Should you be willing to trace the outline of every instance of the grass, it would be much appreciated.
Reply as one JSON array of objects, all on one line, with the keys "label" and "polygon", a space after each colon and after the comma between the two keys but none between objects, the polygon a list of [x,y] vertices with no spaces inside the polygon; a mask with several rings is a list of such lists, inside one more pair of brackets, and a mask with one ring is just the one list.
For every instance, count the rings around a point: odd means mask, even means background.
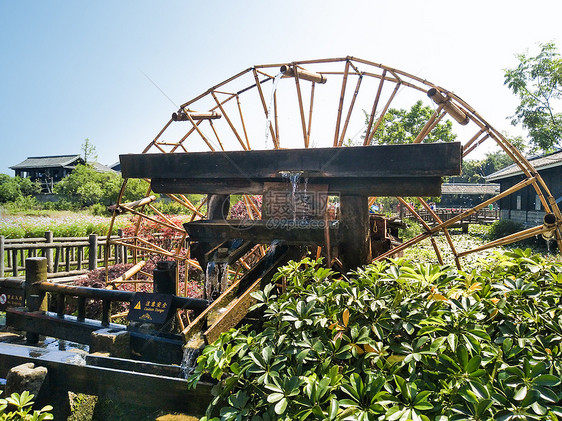
[{"label": "grass", "polygon": [[[90,215],[85,212],[55,211],[51,211],[41,216],[31,216],[23,214],[0,214],[0,234],[7,238],[19,238],[42,237],[46,231],[52,231],[55,237],[84,237],[90,234],[106,235],[108,231],[111,218]],[[113,229],[115,235],[118,228],[123,228],[128,224],[129,220],[120,218]]]},{"label": "grass", "polygon": [[[551,247],[549,250],[545,241],[539,238],[532,241],[520,242],[503,247],[498,247],[477,252],[468,255],[460,259],[461,265],[466,268],[473,268],[480,267],[483,263],[493,251],[500,251],[509,250],[515,248],[531,248],[534,252],[542,255],[549,260],[559,260],[560,256],[558,255],[556,246],[551,241]],[[468,234],[462,234],[459,229],[450,229],[449,231],[454,245],[457,252],[467,251],[488,243],[491,239],[489,237],[489,226],[484,225],[470,224]],[[404,250],[404,257],[420,263],[424,263],[439,264],[430,239],[426,239]],[[434,237],[443,258],[445,264],[449,264],[454,265],[454,258],[445,235],[441,233]]]}]

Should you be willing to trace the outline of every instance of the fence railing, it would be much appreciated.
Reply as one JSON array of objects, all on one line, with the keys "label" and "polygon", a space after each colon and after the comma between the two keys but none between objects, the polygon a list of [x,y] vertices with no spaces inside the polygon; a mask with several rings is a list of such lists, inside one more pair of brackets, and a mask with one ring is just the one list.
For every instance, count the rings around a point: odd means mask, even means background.
[{"label": "fence railing", "polygon": [[[29,257],[46,257],[49,278],[72,276],[86,273],[104,264],[107,255],[108,262],[114,264],[130,262],[132,258],[132,251],[128,250],[126,246],[114,244],[106,248],[107,237],[92,234],[87,237],[53,237],[52,231],[46,231],[44,237],[34,238],[7,239],[0,235],[0,279],[8,274],[13,277],[25,276],[25,259]],[[111,239],[116,239],[122,236],[121,232],[116,236],[112,236]]]},{"label": "fence railing", "polygon": [[[473,223],[484,224],[493,222],[499,220],[500,216],[500,211],[498,210],[482,209],[477,212],[470,215],[466,218],[464,218],[459,222],[464,223]],[[443,222],[454,217],[468,210],[469,209],[458,209],[435,209],[434,211]],[[435,222],[433,216],[428,211],[422,210],[417,213],[427,222]]]}]

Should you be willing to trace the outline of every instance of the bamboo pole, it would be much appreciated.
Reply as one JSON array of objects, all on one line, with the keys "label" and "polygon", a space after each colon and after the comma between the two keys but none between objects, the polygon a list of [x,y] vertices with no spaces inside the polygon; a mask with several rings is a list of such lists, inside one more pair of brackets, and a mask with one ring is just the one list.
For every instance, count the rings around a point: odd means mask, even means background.
[{"label": "bamboo pole", "polygon": [[[422,225],[427,232],[431,232],[430,226],[426,222],[401,196],[397,198],[408,210]],[[440,264],[443,265],[443,259],[441,255],[440,251],[434,238],[430,235],[430,240],[433,248]]]},{"label": "bamboo pole", "polygon": [[553,230],[550,228],[546,228],[543,224],[535,227],[524,230],[507,236],[467,251],[459,253],[459,257],[463,257],[469,254],[485,250],[490,248],[502,246],[517,241],[532,237]]},{"label": "bamboo pole", "polygon": [[301,119],[301,123],[304,141],[305,148],[309,148],[309,140],[307,134],[306,124],[303,106],[303,101],[302,96],[299,79],[299,73],[295,71],[294,76],[295,84],[297,93],[297,97],[299,106],[299,110]]},{"label": "bamboo pole", "polygon": [[244,150],[248,150],[246,146],[239,135],[232,122],[225,111],[222,105],[213,91],[211,94],[225,118],[231,129]]},{"label": "bamboo pole", "polygon": [[345,67],[342,83],[336,120],[333,145],[335,147],[337,147],[339,143],[339,133],[342,113],[343,109],[343,105],[345,97],[345,93],[347,84],[347,80],[350,66],[350,62],[347,60]]},{"label": "bamboo pole", "polygon": [[211,151],[215,152],[215,149],[203,133],[199,127],[195,122],[189,113],[186,113],[186,115],[189,120],[193,126],[193,127],[207,145]]},{"label": "bamboo pole", "polygon": [[435,111],[431,117],[426,123],[417,136],[413,142],[414,144],[421,143],[423,140],[433,129],[441,120],[444,116],[444,113],[440,113],[443,108],[443,105],[440,105]]},{"label": "bamboo pole", "polygon": [[[183,143],[195,130],[195,128],[193,127],[177,142],[175,147],[171,149],[170,153],[174,153],[180,145],[185,151],[185,147],[183,147]],[[197,125],[201,124],[203,120],[197,121]]]},{"label": "bamboo pole", "polygon": [[199,216],[204,217],[205,215],[199,212],[198,211],[192,203],[187,199],[184,201],[180,199],[173,194],[169,193],[165,194],[177,203],[186,207],[194,213],[199,214]]},{"label": "bamboo pole", "polygon": [[236,95],[237,104],[239,112],[240,119],[242,126],[247,146],[247,150],[251,150],[251,149],[248,136],[244,119],[241,106],[239,95]]},{"label": "bamboo pole", "polygon": [[383,70],[373,104],[371,112],[367,126],[364,142],[364,146],[370,145],[370,134],[376,113],[376,108],[377,110],[379,100],[381,95],[384,82],[385,82],[386,70]]},{"label": "bamboo pole", "polygon": [[532,178],[524,180],[513,186],[501,193],[485,201],[462,213],[444,222],[440,225],[432,228],[432,232],[438,231],[442,228],[446,228],[458,222],[463,219],[467,218],[472,215],[479,211],[480,209],[484,208],[498,200],[511,194],[531,184],[536,180],[533,176]]},{"label": "bamboo pole", "polygon": [[[274,143],[274,148],[279,150],[280,146],[280,135],[279,126],[278,113],[277,92],[274,92],[274,112],[275,130],[277,143]],[[310,121],[309,123],[309,130],[310,128]],[[314,82],[312,85],[314,86]],[[312,108],[312,103],[311,106]]]},{"label": "bamboo pole", "polygon": [[147,153],[150,148],[154,145],[164,132],[171,124],[173,122],[171,118],[164,126],[156,136],[142,152],[143,153]]},{"label": "bamboo pole", "polygon": [[127,279],[128,280],[134,275],[139,272],[146,263],[146,261],[141,261],[129,269],[122,275],[119,277],[107,283],[111,285],[106,286],[106,289],[112,289],[114,288],[116,284],[126,283]]},{"label": "bamboo pole", "polygon": [[314,73],[298,67],[294,63],[291,65],[284,65],[280,67],[280,70],[283,74],[282,78],[288,78],[292,77],[297,78],[308,81],[322,84],[326,83],[327,79],[320,73]]},{"label": "bamboo pole", "polygon": [[429,237],[431,237],[431,233],[427,232],[424,232],[411,239],[404,243],[380,255],[373,259],[373,261],[378,261],[382,260],[407,248]]},{"label": "bamboo pole", "polygon": [[169,224],[158,220],[147,215],[137,211],[131,208],[129,208],[123,205],[121,205],[123,208],[132,213],[146,219],[150,220],[150,221],[158,224],[163,225],[178,232],[183,233],[185,232],[185,230],[173,224]]},{"label": "bamboo pole", "polygon": [[472,143],[476,141],[486,130],[484,128],[480,128],[480,130],[464,145],[463,146],[463,152],[472,145]]},{"label": "bamboo pole", "polygon": [[180,109],[176,114],[175,111],[172,115],[172,120],[175,121],[208,120],[219,119],[223,116],[219,113],[214,111],[206,112],[195,112],[190,110]]},{"label": "bamboo pole", "polygon": [[469,154],[471,152],[477,147],[481,145],[484,141],[488,139],[490,136],[488,133],[470,147],[465,149],[463,146],[463,155],[462,153],[463,158]]},{"label": "bamboo pole", "polygon": [[358,93],[363,79],[363,75],[359,75],[356,86],[348,111],[346,119],[344,123],[344,125],[340,138],[338,142],[338,146],[342,146],[348,127],[349,122],[352,114]]},{"label": "bamboo pole", "polygon": [[[211,119],[209,122],[212,130],[218,143],[222,151],[225,151],[225,149],[216,130],[215,126],[212,121]],[[183,143],[181,146],[183,147]]]},{"label": "bamboo pole", "polygon": [[[448,231],[448,229],[443,227],[442,229],[454,257],[455,263],[458,269],[461,270],[461,266],[456,248]],[[422,205],[432,216],[439,224],[443,224],[443,221],[439,217],[423,199],[422,197],[418,197],[418,200]]]},{"label": "bamboo pole", "polygon": [[366,139],[367,144],[368,146],[371,142],[378,129],[378,128],[382,122],[387,111],[397,92],[401,85],[398,83],[395,87],[389,99],[385,105],[371,133],[369,139]]},{"label": "bamboo pole", "polygon": [[470,120],[468,114],[463,111],[460,107],[455,104],[448,98],[444,96],[435,88],[431,88],[427,94],[437,105],[443,104],[446,112],[455,120],[462,125],[466,125]]},{"label": "bamboo pole", "polygon": [[[268,107],[267,106],[259,78],[256,70],[254,67],[254,77],[259,96],[265,113],[266,119],[269,119]],[[273,129],[273,126],[271,125],[271,121],[269,121],[269,128],[271,137],[274,144],[274,148],[277,149],[279,148],[278,141],[276,134]]]},{"label": "bamboo pole", "polygon": [[308,122],[307,133],[307,139],[310,139],[311,127],[313,111],[314,96],[315,90],[315,86],[316,86],[315,82],[312,82],[311,85],[310,103],[309,110]]},{"label": "bamboo pole", "polygon": [[156,200],[156,196],[152,195],[136,201],[135,201],[119,205],[120,206],[122,206],[134,209],[135,208],[149,204],[154,201]]}]

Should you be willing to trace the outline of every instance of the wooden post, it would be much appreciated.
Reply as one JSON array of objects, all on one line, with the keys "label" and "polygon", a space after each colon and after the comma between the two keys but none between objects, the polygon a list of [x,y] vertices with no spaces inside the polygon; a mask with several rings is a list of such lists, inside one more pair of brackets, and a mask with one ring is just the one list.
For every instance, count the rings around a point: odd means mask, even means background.
[{"label": "wooden post", "polygon": [[[53,249],[49,247],[45,248],[45,252],[44,256],[46,257],[47,261],[47,271],[49,272],[53,272]],[[53,243],[53,232],[51,231],[46,231],[45,233],[46,245],[49,246]]]},{"label": "wooden post", "polygon": [[[127,264],[128,262],[127,250],[125,246],[123,245],[121,245],[121,249],[120,253],[121,257],[121,263],[123,264]],[[123,229],[119,228],[117,232],[118,235],[121,239],[124,235]]]},{"label": "wooden post", "polygon": [[5,264],[5,250],[4,246],[5,242],[5,237],[0,235],[0,278],[4,278]]},{"label": "wooden post", "polygon": [[93,270],[97,268],[98,254],[97,234],[90,234],[89,237],[89,265],[88,269]]},{"label": "wooden post", "polygon": [[342,195],[340,198],[340,208],[341,214],[339,231],[341,236],[340,253],[343,269],[346,272],[357,268],[370,262],[371,258],[369,224],[368,197],[364,196],[348,195]]},{"label": "wooden post", "polygon": [[18,275],[18,265],[19,267],[18,260],[18,256],[17,249],[13,249],[12,252],[12,273],[14,277],[17,277]]},{"label": "wooden post", "polygon": [[[24,287],[26,303],[29,311],[37,311],[46,309],[45,298],[45,293],[40,291],[38,285],[42,282],[47,281],[47,259],[44,257],[33,257],[25,259],[25,280]],[[26,332],[26,338],[27,344],[34,345],[38,343],[39,337],[38,333]]]}]

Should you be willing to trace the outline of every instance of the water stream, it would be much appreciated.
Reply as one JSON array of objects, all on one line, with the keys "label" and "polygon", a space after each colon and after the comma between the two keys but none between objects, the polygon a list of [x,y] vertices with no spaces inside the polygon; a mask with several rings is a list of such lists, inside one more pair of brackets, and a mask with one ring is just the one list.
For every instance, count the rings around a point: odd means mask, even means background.
[{"label": "water stream", "polygon": [[226,290],[228,281],[228,271],[227,269],[228,263],[224,262],[209,261],[207,265],[205,273],[205,295],[208,300],[213,301],[223,292]]},{"label": "water stream", "polygon": [[282,178],[288,179],[291,184],[291,202],[293,217],[293,222],[296,222],[297,212],[297,205],[295,196],[298,188],[299,181],[304,171],[282,171],[281,174]]}]

